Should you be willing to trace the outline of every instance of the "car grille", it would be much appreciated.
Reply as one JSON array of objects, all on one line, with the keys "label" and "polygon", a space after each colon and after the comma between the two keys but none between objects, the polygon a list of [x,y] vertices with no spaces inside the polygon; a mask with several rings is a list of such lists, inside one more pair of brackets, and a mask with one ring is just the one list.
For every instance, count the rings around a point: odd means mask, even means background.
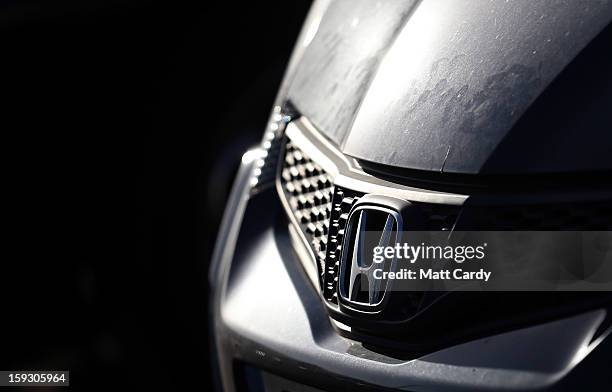
[{"label": "car grille", "polygon": [[283,164],[281,171],[281,183],[285,198],[299,228],[316,259],[319,281],[325,299],[337,305],[337,296],[336,291],[339,261],[341,257],[341,246],[349,211],[353,204],[364,194],[339,187],[334,187],[331,176],[307,155],[290,141],[286,141]]},{"label": "car grille", "polygon": [[[332,304],[338,304],[337,289],[339,262],[342,256],[342,245],[348,216],[352,207],[365,193],[342,187],[335,187],[329,174],[291,141],[284,137],[284,157],[280,170],[280,182],[283,195],[294,221],[315,258],[323,297]],[[459,210],[457,206],[422,203],[415,203],[427,216],[427,230],[450,230],[457,218]]]},{"label": "car grille", "polygon": [[[414,188],[392,182],[361,172],[358,162],[353,161],[323,139],[298,118],[296,124],[288,123],[284,135],[278,135],[278,156],[276,187],[292,227],[291,233],[300,243],[295,246],[300,259],[312,280],[317,278],[311,273],[316,265],[320,291],[331,317],[342,323],[359,318],[359,323],[347,322],[353,336],[362,341],[392,349],[399,340],[418,345],[431,329],[429,322],[437,311],[431,305],[441,297],[438,293],[418,291],[404,292],[380,313],[369,319],[364,315],[356,316],[348,304],[340,301],[337,294],[340,264],[343,251],[343,242],[349,215],[355,204],[369,192],[403,198],[421,212],[414,211],[418,218],[411,222],[411,229],[427,231],[554,230],[612,230],[612,204],[609,200],[597,201],[547,202],[538,201],[510,204],[507,197],[488,197],[457,195]],[[461,315],[454,315],[456,323],[466,322]],[[379,320],[390,321],[383,332]],[[302,243],[307,246],[311,257],[304,255]],[[551,193],[542,195],[548,197],[566,196]],[[485,298],[500,298],[497,292]],[[387,340],[390,333],[395,334],[393,339]]]}]

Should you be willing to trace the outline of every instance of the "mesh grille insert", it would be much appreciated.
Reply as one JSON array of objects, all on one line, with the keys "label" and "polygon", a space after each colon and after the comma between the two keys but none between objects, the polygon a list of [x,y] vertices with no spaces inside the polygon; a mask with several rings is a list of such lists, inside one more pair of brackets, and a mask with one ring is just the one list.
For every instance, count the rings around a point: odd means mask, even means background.
[{"label": "mesh grille insert", "polygon": [[285,146],[285,151],[280,180],[284,194],[293,215],[312,250],[317,260],[319,274],[325,270],[325,263],[328,240],[328,235],[330,228],[330,218],[332,206],[333,186],[331,178],[319,165],[311,160],[305,153],[288,141]]}]

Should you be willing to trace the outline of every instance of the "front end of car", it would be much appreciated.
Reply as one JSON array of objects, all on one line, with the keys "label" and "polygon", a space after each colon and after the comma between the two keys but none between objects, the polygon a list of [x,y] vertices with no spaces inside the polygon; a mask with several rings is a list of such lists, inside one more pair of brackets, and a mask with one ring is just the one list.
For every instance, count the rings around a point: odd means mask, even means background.
[{"label": "front end of car", "polygon": [[[464,231],[551,232],[578,231],[609,233],[612,227],[612,190],[608,178],[610,161],[588,160],[588,153],[564,154],[566,137],[551,148],[552,154],[527,152],[521,129],[533,129],[539,122],[530,118],[548,110],[545,94],[565,82],[557,75],[573,71],[569,55],[553,76],[541,70],[537,77],[515,67],[493,80],[481,77],[486,88],[472,92],[459,81],[455,90],[448,78],[475,77],[485,64],[469,68],[462,57],[448,56],[455,65],[435,61],[426,85],[418,86],[419,67],[407,69],[417,82],[395,73],[414,37],[414,29],[426,29],[439,5],[435,1],[371,3],[318,1],[310,12],[260,145],[244,154],[220,229],[209,275],[212,293],[211,320],[213,356],[221,389],[228,391],[355,391],[392,390],[425,391],[569,390],[610,383],[606,360],[612,355],[610,338],[612,299],[608,291],[406,291],[383,296],[366,289],[365,298],[353,295],[354,272],[368,273],[354,262],[360,226],[384,227],[380,241],[388,242],[391,231],[457,233]],[[575,49],[574,57],[609,25],[612,8],[604,5],[588,36]],[[405,93],[400,121],[390,77],[404,78],[410,88],[397,88]],[[438,22],[442,25],[462,21],[463,10],[454,4]],[[473,13],[495,10],[506,16],[506,27],[522,15],[505,15],[501,4],[474,6]],[[612,139],[608,138],[586,147],[584,142],[569,142],[570,146],[597,149]],[[571,20],[570,10],[564,10],[555,23]],[[529,5],[523,4],[523,23],[532,17]],[[416,52],[409,61],[429,63]],[[480,57],[492,56],[479,46]],[[609,98],[610,89],[598,94]],[[500,29],[498,19],[490,29]],[[518,136],[509,139],[508,129]],[[577,170],[565,170],[574,163]]]}]

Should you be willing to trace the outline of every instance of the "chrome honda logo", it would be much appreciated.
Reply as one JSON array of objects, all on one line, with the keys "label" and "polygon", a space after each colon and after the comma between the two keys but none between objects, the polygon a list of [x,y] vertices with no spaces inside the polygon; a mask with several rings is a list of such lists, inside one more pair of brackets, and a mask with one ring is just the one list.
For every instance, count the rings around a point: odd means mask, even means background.
[{"label": "chrome honda logo", "polygon": [[384,303],[389,286],[388,280],[375,279],[376,270],[391,271],[395,269],[395,259],[386,259],[381,263],[373,263],[373,247],[378,246],[395,246],[399,241],[401,219],[399,214],[392,210],[377,206],[360,206],[352,211],[348,219],[343,246],[338,289],[340,297],[345,304],[361,310],[371,311],[381,307]]}]

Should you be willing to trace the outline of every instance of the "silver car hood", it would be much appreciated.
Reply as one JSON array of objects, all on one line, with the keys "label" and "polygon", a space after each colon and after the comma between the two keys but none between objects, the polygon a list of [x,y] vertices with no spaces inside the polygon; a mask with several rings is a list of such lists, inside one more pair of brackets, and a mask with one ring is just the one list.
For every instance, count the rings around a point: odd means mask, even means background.
[{"label": "silver car hood", "polygon": [[[344,0],[324,1],[315,4],[301,34],[285,83],[285,97],[344,152],[362,160],[403,168],[454,173],[502,173],[555,172],[612,169],[610,129],[601,129],[601,121],[589,129],[562,121],[543,123],[537,119],[528,126],[518,126],[528,111],[560,74],[612,20],[612,1],[541,0],[533,1],[478,0],[462,1],[432,0]],[[612,97],[609,75],[596,94]],[[592,107],[584,108],[576,106],[576,110],[601,110],[597,102]],[[585,97],[567,97],[584,104]]]}]

